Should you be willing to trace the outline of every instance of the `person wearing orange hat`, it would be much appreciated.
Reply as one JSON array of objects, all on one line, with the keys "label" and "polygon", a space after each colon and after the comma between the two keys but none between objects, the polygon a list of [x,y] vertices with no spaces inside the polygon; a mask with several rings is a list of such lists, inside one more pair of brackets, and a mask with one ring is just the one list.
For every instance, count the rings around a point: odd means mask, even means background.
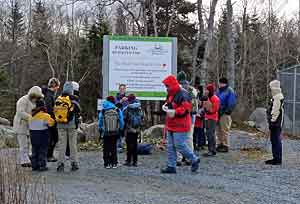
[{"label": "person wearing orange hat", "polygon": [[215,86],[212,84],[208,84],[206,87],[205,92],[206,97],[207,95],[207,100],[203,102],[203,104],[205,112],[205,119],[206,137],[208,141],[208,153],[207,153],[203,155],[209,157],[217,155],[216,154],[216,137],[215,132],[219,116],[218,115],[220,105],[220,101],[218,97],[215,94]]}]

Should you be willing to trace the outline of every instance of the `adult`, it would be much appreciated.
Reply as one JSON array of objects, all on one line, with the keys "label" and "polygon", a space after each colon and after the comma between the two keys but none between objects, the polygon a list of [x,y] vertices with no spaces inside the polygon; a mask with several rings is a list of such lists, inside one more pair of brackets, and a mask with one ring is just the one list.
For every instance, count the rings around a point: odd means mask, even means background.
[{"label": "adult", "polygon": [[[47,110],[48,114],[50,115],[52,119],[55,119],[55,116],[53,110],[55,103],[56,94],[60,87],[60,81],[56,78],[51,78],[50,80],[49,78],[48,85],[41,88],[44,95],[45,103]],[[49,138],[48,149],[47,158],[48,162],[56,162],[57,160],[54,156],[54,150],[56,145],[58,141],[58,133],[57,129],[56,124],[54,126],[50,127],[49,128]]]},{"label": "adult", "polygon": [[19,99],[16,105],[16,113],[14,118],[13,125],[15,132],[16,132],[19,146],[19,149],[20,163],[22,167],[31,167],[31,162],[29,158],[29,122],[30,122],[32,118],[31,113],[32,115],[32,111],[36,106],[36,102],[44,97],[42,93],[42,89],[38,86],[34,86],[29,90],[28,94],[24,96]]},{"label": "adult", "polygon": [[205,121],[206,137],[208,141],[208,153],[207,153],[203,155],[209,157],[217,155],[216,154],[216,137],[215,132],[218,120],[218,115],[220,104],[219,98],[215,95],[215,86],[212,84],[208,84],[205,90],[205,94],[206,98],[203,98],[203,105],[205,113]]},{"label": "adult", "polygon": [[282,163],[282,143],[281,134],[284,118],[284,97],[282,93],[280,85],[280,81],[276,80],[275,80],[269,83],[269,85],[271,90],[272,96],[269,107],[267,111],[270,133],[270,138],[272,146],[272,149],[273,159],[269,160],[266,161],[265,164],[270,165],[281,165]]},{"label": "adult", "polygon": [[167,137],[168,141],[167,143],[168,157],[167,167],[161,170],[161,173],[172,174],[176,173],[176,169],[177,151],[181,153],[184,157],[191,161],[192,161],[191,171],[196,172],[199,167],[200,160],[193,152],[191,148],[187,145],[188,135],[190,131],[192,123],[190,114],[192,110],[191,98],[188,93],[180,87],[179,83],[176,78],[172,74],[163,80],[164,85],[166,86],[168,95],[167,94],[166,103],[162,106],[163,110],[167,113],[166,120]]},{"label": "adult", "polygon": [[[119,87],[119,91],[116,96],[116,107],[118,107],[122,112],[128,105],[128,100],[126,92],[127,88],[128,87],[124,84],[120,84]],[[118,151],[119,153],[123,152],[124,146],[124,138],[125,134],[124,130],[120,130],[119,138],[118,139],[117,143]]]},{"label": "adult", "polygon": [[[188,138],[187,143],[191,150],[192,149],[194,151],[193,139],[195,120],[196,122],[196,115],[198,111],[198,102],[197,97],[198,93],[196,89],[190,85],[190,84],[187,80],[186,80],[179,81],[179,82],[182,88],[188,92],[191,98],[192,108],[191,112],[192,122],[191,128],[188,134]],[[190,161],[188,161],[179,153],[178,152],[177,159],[177,165],[179,166],[181,165],[181,161],[185,162],[188,165],[190,165]]]},{"label": "adult", "polygon": [[235,92],[234,91],[228,84],[228,79],[226,78],[220,78],[219,83],[219,88],[217,92],[217,96],[219,97],[220,101],[219,120],[218,131],[218,144],[217,151],[225,153],[229,151],[229,137],[228,139],[230,129],[231,129],[232,120],[231,115],[236,105],[236,101],[237,101]]}]

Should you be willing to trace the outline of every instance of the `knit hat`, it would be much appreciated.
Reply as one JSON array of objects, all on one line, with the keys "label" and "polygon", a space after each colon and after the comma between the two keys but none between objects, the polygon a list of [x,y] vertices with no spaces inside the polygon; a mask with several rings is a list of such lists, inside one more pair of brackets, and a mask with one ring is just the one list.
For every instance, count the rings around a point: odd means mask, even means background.
[{"label": "knit hat", "polygon": [[228,79],[224,77],[223,77],[219,79],[219,83],[226,84],[228,84]]},{"label": "knit hat", "polygon": [[271,89],[281,88],[280,85],[280,81],[276,80],[272,80],[274,81],[271,81],[269,85]]},{"label": "knit hat", "polygon": [[105,99],[108,101],[114,104],[116,103],[115,97],[113,96],[109,96]]},{"label": "knit hat", "polygon": [[66,82],[65,83],[63,89],[63,94],[73,95],[74,91],[73,89],[73,85],[72,82],[68,81]]},{"label": "knit hat", "polygon": [[131,103],[135,101],[136,100],[136,96],[134,94],[130,94],[127,98],[128,98],[128,102]]},{"label": "knit hat", "polygon": [[214,94],[215,90],[215,85],[213,84],[208,84],[206,87],[206,88],[209,92],[210,94]]},{"label": "knit hat", "polygon": [[43,107],[45,107],[45,103],[44,100],[38,100],[36,103],[36,108]]},{"label": "knit hat", "polygon": [[73,90],[75,91],[79,91],[79,87],[80,87],[78,83],[74,81],[72,81]]}]

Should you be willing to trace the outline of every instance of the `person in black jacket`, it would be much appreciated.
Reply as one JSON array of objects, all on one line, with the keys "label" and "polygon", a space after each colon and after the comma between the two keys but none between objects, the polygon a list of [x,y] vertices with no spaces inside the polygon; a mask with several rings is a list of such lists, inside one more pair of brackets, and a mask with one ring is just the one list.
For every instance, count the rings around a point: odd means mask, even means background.
[{"label": "person in black jacket", "polygon": [[[57,92],[60,87],[60,81],[56,78],[51,78],[48,83],[48,86],[44,86],[42,87],[42,91],[44,95],[45,104],[47,109],[47,113],[51,116],[52,119],[56,119],[55,118],[53,110],[55,104],[55,100]],[[47,156],[48,162],[56,162],[57,160],[54,156],[54,150],[56,145],[58,141],[58,133],[57,129],[56,124],[54,126],[49,128],[49,136],[48,151]]]},{"label": "person in black jacket", "polygon": [[272,149],[273,159],[266,161],[265,164],[270,165],[281,165],[282,163],[282,144],[281,133],[283,125],[284,113],[284,97],[281,90],[280,85],[280,81],[276,80],[275,80],[269,83],[269,85],[272,93],[272,98],[270,102],[269,108],[267,109],[267,113],[269,125],[270,133],[270,137],[272,145]]}]

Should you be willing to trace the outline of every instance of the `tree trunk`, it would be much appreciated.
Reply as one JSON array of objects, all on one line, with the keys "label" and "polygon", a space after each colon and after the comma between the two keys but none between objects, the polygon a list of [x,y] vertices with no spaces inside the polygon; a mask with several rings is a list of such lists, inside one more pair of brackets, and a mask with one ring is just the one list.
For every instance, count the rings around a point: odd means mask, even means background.
[{"label": "tree trunk", "polygon": [[210,7],[210,11],[208,23],[207,40],[205,48],[204,58],[203,59],[202,66],[200,71],[201,81],[201,85],[204,87],[207,81],[207,77],[208,69],[210,61],[210,54],[213,44],[212,45],[213,39],[214,24],[214,20],[216,9],[216,7],[218,0],[212,0]]},{"label": "tree trunk", "polygon": [[227,75],[229,80],[229,84],[233,89],[235,86],[235,48],[234,44],[233,27],[232,25],[233,21],[233,10],[231,0],[227,0],[227,11],[226,32],[227,49],[226,53],[226,57]]},{"label": "tree trunk", "polygon": [[157,19],[156,15],[157,9],[157,7],[156,0],[153,0],[152,3],[152,14],[153,22],[154,34],[156,38],[158,35]]}]

